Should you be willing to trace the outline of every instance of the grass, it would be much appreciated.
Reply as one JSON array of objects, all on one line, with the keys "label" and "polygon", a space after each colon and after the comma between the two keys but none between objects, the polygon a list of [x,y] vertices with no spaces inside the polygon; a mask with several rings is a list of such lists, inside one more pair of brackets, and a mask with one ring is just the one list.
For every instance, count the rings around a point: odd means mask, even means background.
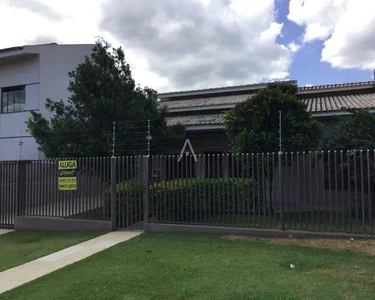
[{"label": "grass", "polygon": [[66,233],[32,232],[12,232],[0,236],[0,272],[33,260],[60,250],[98,236],[101,234],[97,232],[81,233]]},{"label": "grass", "polygon": [[[1,295],[0,299],[133,299],[138,300],[157,299],[375,299],[375,259],[369,256],[346,250],[323,249],[318,247],[303,247],[297,244],[280,244],[267,239],[251,239],[225,238],[215,235],[186,235],[144,234],[139,237],[104,251],[35,281]],[[295,263],[296,269],[290,270],[289,263]]]}]

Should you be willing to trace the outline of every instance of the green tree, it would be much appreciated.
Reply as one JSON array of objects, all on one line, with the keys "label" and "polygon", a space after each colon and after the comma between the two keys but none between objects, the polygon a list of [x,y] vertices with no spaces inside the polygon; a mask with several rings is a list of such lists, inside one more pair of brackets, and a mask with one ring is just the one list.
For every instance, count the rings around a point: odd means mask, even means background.
[{"label": "green tree", "polygon": [[282,114],[282,151],[294,151],[315,149],[318,145],[321,132],[321,124],[313,118],[306,108],[306,105],[297,99],[297,86],[293,84],[285,82],[271,83],[265,88],[259,90],[246,101],[238,104],[230,111],[225,115],[227,135],[231,144],[232,152],[236,153],[257,152],[277,152],[279,149],[279,110]]},{"label": "green tree", "polygon": [[[325,132],[323,136],[321,148],[324,150],[334,150],[332,151],[327,151],[324,157],[327,170],[330,169],[330,172],[326,171],[326,174],[331,174],[330,178],[326,177],[326,185],[329,178],[332,184],[336,178],[344,177],[344,182],[338,181],[339,188],[363,191],[369,193],[375,194],[375,168],[374,154],[375,144],[375,116],[365,109],[346,109],[351,115],[337,117],[337,124]],[[351,211],[354,218],[357,209],[360,217],[363,215],[368,216],[370,208],[367,201],[363,203],[359,196],[355,195],[351,200]],[[374,215],[374,208],[371,208],[371,214]],[[330,157],[330,165],[327,158]],[[336,154],[337,160],[334,159]],[[340,158],[343,154],[343,159]],[[366,177],[369,173],[369,178]],[[363,175],[365,176],[363,181]]]},{"label": "green tree", "polygon": [[71,97],[66,102],[47,99],[46,108],[51,114],[51,119],[44,118],[40,113],[32,112],[32,116],[27,122],[28,131],[35,137],[40,149],[48,157],[99,156],[108,156],[111,152],[113,122],[116,122],[116,155],[146,154],[147,142],[147,120],[151,120],[152,145],[154,151],[161,151],[170,144],[181,139],[185,128],[180,126],[168,128],[166,122],[166,108],[159,105],[157,92],[150,88],[141,88],[135,84],[129,65],[125,60],[123,49],[113,49],[111,53],[98,42],[93,49],[91,57],[86,57],[84,62],[78,65],[76,69],[69,73],[70,80],[68,89]]},{"label": "green tree", "polygon": [[368,110],[362,109],[349,109],[350,115],[346,116],[337,117],[338,123],[332,128],[326,131],[322,140],[322,148],[328,150],[342,150],[371,149],[375,149],[375,115],[371,114]]}]

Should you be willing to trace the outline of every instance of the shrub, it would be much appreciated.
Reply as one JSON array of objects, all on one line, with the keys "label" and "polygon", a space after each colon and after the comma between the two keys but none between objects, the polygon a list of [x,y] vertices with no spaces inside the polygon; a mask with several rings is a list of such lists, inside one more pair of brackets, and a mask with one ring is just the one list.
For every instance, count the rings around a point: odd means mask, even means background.
[{"label": "shrub", "polygon": [[143,220],[143,210],[144,206],[143,203],[142,182],[137,179],[121,182],[117,185],[117,201],[118,205],[117,207],[118,211],[122,214],[124,219],[128,219],[124,223],[134,224]]}]

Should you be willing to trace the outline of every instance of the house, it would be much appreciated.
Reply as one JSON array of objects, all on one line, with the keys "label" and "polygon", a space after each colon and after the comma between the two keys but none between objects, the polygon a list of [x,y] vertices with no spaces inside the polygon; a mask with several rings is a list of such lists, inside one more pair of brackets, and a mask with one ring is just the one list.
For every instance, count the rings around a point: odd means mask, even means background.
[{"label": "house", "polygon": [[[232,108],[237,104],[246,100],[259,89],[266,87],[267,84],[250,84],[248,85],[221,87],[208,89],[174,92],[158,94],[162,104],[166,105],[169,111],[168,119],[167,121],[169,126],[181,124],[186,126],[186,133],[191,142],[194,149],[197,153],[220,153],[230,151],[229,143],[225,134],[224,117],[224,113]],[[344,115],[349,113],[341,110],[347,108],[365,108],[375,113],[375,82],[370,81],[368,82],[360,82],[302,87],[298,87],[298,98],[307,105],[307,109],[311,112],[313,116],[325,125],[325,127],[329,127],[333,125],[335,121],[335,116]],[[178,149],[174,149],[174,153],[179,153]],[[291,81],[292,83],[297,84],[297,81]]]},{"label": "house", "polygon": [[37,149],[37,145],[34,138],[27,131],[25,122],[30,116],[30,111],[36,111],[40,113],[44,116],[49,116],[49,112],[45,109],[45,99],[48,98],[55,100],[67,100],[69,95],[67,88],[69,81],[68,72],[73,71],[79,63],[85,59],[85,56],[90,54],[94,45],[68,45],[47,44],[41,45],[14,47],[0,50],[0,127],[0,160],[33,159],[41,158],[44,155]]}]

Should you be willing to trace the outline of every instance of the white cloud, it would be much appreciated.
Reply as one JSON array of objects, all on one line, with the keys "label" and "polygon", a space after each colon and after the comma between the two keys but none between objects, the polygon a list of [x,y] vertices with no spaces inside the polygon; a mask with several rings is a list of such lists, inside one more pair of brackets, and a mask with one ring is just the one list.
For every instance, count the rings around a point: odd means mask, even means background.
[{"label": "white cloud", "polygon": [[[4,0],[0,2],[0,10],[2,15],[0,19],[1,36],[0,43],[0,47],[12,46],[25,43],[27,41],[35,40],[35,36],[53,36],[64,43],[92,43],[94,36],[98,34],[98,30],[97,21],[99,17],[100,0],[90,0],[90,5],[82,1],[66,0],[62,1],[54,0],[28,0],[22,1]],[[35,4],[39,2],[39,6],[45,8],[42,10],[35,10]],[[22,20],[22,22],[15,22],[15,20]],[[30,5],[24,5],[26,1]],[[7,27],[9,30],[2,30]]]},{"label": "white cloud", "polygon": [[366,70],[375,68],[375,1],[371,0],[290,0],[289,11],[288,18],[300,26],[304,26],[305,30],[303,38],[304,42],[310,42],[316,40],[323,40],[324,44],[321,55],[321,60],[330,63],[332,67],[343,68],[357,68]]},{"label": "white cloud", "polygon": [[292,42],[288,44],[288,48],[289,48],[291,52],[295,53],[299,51],[301,48],[303,46],[294,42]]},{"label": "white cloud", "polygon": [[254,1],[244,0],[178,0],[161,0],[157,1],[141,0],[127,0],[127,5],[123,5],[120,1],[114,2],[107,2],[103,7],[103,13],[102,26],[117,39],[134,51],[146,58],[151,69],[161,77],[167,77],[169,82],[168,90],[181,89],[202,88],[223,85],[240,84],[263,81],[271,79],[281,79],[286,77],[292,60],[292,50],[285,45],[279,44],[276,40],[280,35],[283,24],[277,23],[275,17],[275,8],[273,0]]},{"label": "white cloud", "polygon": [[345,10],[347,5],[348,0],[290,0],[289,7],[289,13],[288,18],[292,21],[301,26],[305,26],[305,31],[303,39],[306,42],[318,39],[325,39],[331,34],[337,20]]}]

